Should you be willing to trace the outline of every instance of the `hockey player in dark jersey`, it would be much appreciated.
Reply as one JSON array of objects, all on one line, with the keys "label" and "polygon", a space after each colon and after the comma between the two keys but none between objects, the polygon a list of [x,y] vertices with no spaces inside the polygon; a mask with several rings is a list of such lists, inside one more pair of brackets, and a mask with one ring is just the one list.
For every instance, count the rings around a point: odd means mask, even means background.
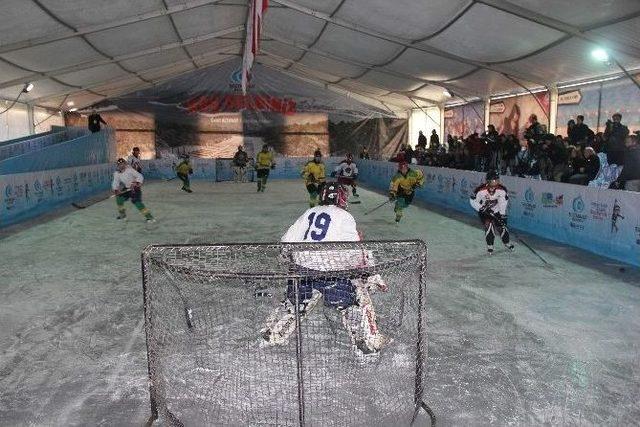
[{"label": "hockey player in dark jersey", "polygon": [[127,160],[131,167],[135,170],[140,173],[142,173],[142,168],[140,155],[140,151],[139,147],[134,147],[132,150],[132,154]]},{"label": "hockey player in dark jersey", "polygon": [[499,235],[503,243],[507,249],[513,250],[514,246],[510,241],[509,233],[506,226],[507,222],[507,218],[506,211],[508,203],[508,193],[506,188],[500,183],[498,173],[492,170],[486,173],[486,183],[476,188],[470,198],[470,205],[478,212],[480,219],[484,225],[488,253],[492,254],[494,250],[493,246],[496,235]]}]

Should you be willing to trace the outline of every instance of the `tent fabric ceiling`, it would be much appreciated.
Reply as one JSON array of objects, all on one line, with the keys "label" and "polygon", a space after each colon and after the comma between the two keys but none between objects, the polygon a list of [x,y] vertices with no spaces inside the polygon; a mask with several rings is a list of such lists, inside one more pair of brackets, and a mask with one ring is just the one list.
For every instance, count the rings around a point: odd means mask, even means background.
[{"label": "tent fabric ceiling", "polygon": [[[262,51],[257,61],[284,72],[401,108],[435,104],[467,97],[479,97],[531,88],[619,73],[617,68],[591,60],[590,51],[598,45],[608,48],[618,62],[630,69],[640,69],[640,0],[579,0],[572,2],[548,0],[272,0],[264,20]],[[35,83],[35,89],[20,99],[42,106],[59,107],[71,100],[80,107],[150,86],[194,70],[220,64],[241,54],[249,0],[3,0],[0,4],[0,97],[12,99],[19,93],[27,80]],[[454,94],[454,99],[443,96],[444,87]]]}]

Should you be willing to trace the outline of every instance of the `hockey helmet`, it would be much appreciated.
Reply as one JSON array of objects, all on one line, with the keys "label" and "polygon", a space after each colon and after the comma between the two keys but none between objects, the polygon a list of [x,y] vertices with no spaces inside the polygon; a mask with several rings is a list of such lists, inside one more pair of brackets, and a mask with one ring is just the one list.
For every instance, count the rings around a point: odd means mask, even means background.
[{"label": "hockey helmet", "polygon": [[124,158],[119,158],[116,163],[117,167],[117,169],[121,172],[123,172],[126,168],[128,163],[127,162]]},{"label": "hockey helmet", "polygon": [[346,159],[348,160],[352,160],[353,158],[353,154],[350,152],[349,151],[346,155]]},{"label": "hockey helmet", "polygon": [[326,182],[323,186],[320,192],[320,205],[335,205],[342,208],[346,208],[348,201],[348,197],[347,192],[343,186],[336,182]]},{"label": "hockey helmet", "polygon": [[404,161],[400,161],[398,164],[398,170],[401,170],[405,168],[409,169],[409,165],[408,162]]},{"label": "hockey helmet", "polygon": [[491,170],[486,173],[486,182],[489,182],[495,180],[499,180],[499,175],[495,170]]}]

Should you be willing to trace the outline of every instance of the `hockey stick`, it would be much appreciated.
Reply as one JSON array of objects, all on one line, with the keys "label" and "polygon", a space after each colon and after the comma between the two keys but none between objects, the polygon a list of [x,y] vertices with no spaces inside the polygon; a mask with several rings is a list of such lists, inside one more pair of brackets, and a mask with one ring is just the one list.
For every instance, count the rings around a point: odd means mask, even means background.
[{"label": "hockey stick", "polygon": [[516,233],[510,230],[509,229],[503,219],[497,217],[493,214],[487,214],[509,233],[511,234],[520,242],[526,247],[535,255],[547,265],[551,264],[545,260],[538,252]]},{"label": "hockey stick", "polygon": [[166,182],[171,181],[178,178],[176,177],[178,176],[173,176],[175,177],[168,178],[164,178],[165,183]]},{"label": "hockey stick", "polygon": [[391,200],[386,200],[386,201],[379,205],[369,211],[365,212],[364,215],[367,215],[375,211],[389,203],[393,201]]},{"label": "hockey stick", "polygon": [[[116,197],[117,195],[112,194],[112,195],[95,200],[93,200],[86,204],[82,205],[78,203],[74,202],[71,203],[72,206],[78,209],[84,209],[93,205],[100,202]],[[127,190],[120,193],[118,195],[127,193],[131,191],[131,189],[127,189]]]}]

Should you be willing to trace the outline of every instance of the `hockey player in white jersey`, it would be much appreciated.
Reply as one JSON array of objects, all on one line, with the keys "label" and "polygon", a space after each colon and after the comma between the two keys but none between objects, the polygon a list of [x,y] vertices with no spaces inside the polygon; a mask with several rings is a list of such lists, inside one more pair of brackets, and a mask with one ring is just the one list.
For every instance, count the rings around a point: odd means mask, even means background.
[{"label": "hockey player in white jersey", "polygon": [[142,193],[141,186],[144,180],[143,176],[129,165],[125,159],[121,158],[117,160],[117,171],[113,173],[112,189],[116,197],[116,201],[118,209],[118,214],[117,219],[126,220],[126,210],[124,206],[125,201],[129,199],[144,216],[148,223],[153,223],[155,221],[149,210],[145,206],[142,201]]},{"label": "hockey player in white jersey", "polygon": [[356,163],[353,162],[353,155],[347,152],[346,159],[339,163],[331,175],[333,177],[337,177],[339,183],[346,186],[347,185],[351,186],[352,190],[353,197],[359,197],[356,191],[356,182],[358,174],[358,169]]},{"label": "hockey player in white jersey", "polygon": [[507,218],[506,211],[508,203],[508,193],[506,188],[502,186],[499,180],[499,175],[494,171],[489,171],[486,175],[486,183],[476,188],[470,198],[470,205],[478,212],[479,216],[485,227],[485,234],[488,254],[492,254],[494,249],[493,244],[496,235],[499,235],[503,243],[507,249],[513,250],[514,246],[510,241],[509,233],[506,226],[507,222]]},{"label": "hockey player in white jersey", "polygon": [[[309,272],[309,276],[298,281],[298,297],[300,313],[303,319],[323,298],[325,306],[332,307],[340,311],[343,324],[347,331],[355,348],[363,354],[377,353],[388,340],[378,329],[370,292],[376,290],[386,291],[387,287],[379,274],[356,278],[331,276],[331,271],[361,268],[375,265],[370,251],[358,249],[341,249],[315,250],[307,251],[296,251],[289,255],[299,272]],[[347,193],[342,185],[332,182],[324,185],[320,192],[320,205],[309,209],[290,227],[280,241],[287,243],[308,242],[353,242],[361,240],[353,217],[347,210]],[[268,320],[267,325],[262,331],[262,336],[269,344],[284,344],[295,329],[295,314],[296,286],[293,280],[289,280],[283,306],[276,310]],[[317,277],[317,272],[328,272],[326,276]]]}]

